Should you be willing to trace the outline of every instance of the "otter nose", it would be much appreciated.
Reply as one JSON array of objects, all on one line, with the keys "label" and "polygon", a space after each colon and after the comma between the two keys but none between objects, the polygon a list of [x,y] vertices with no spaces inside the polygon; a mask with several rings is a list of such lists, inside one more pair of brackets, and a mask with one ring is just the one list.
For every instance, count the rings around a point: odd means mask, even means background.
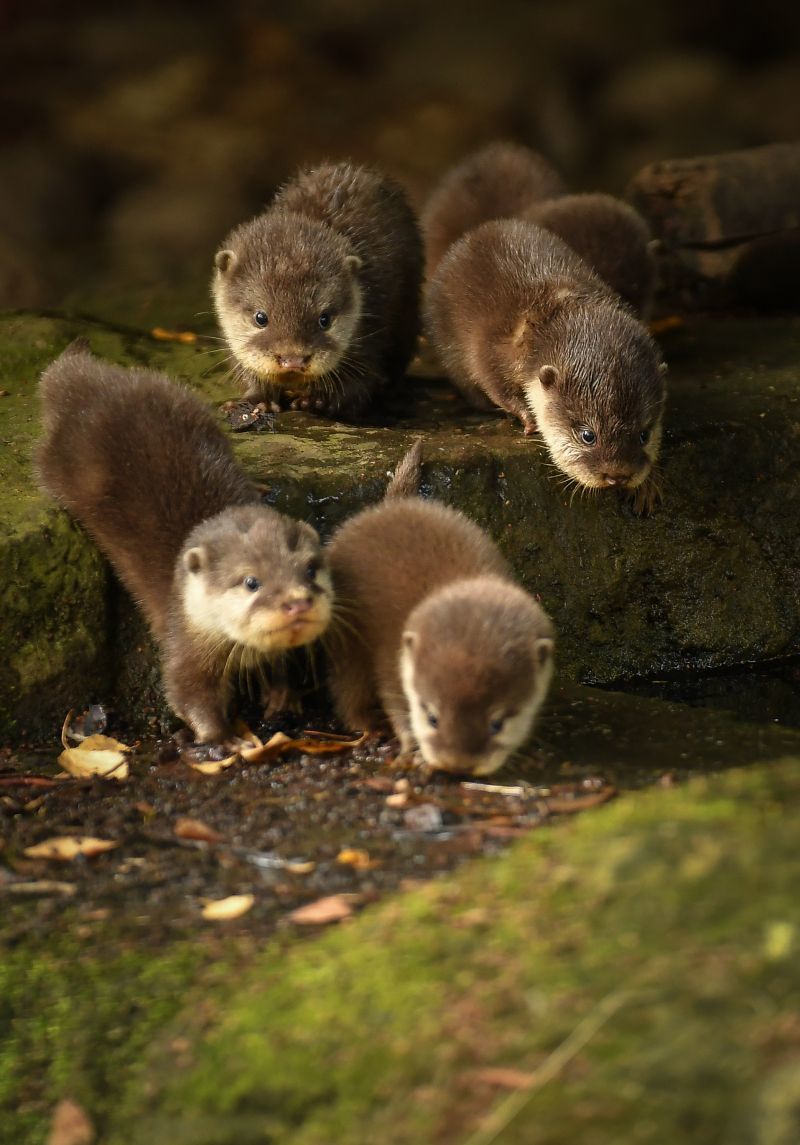
[{"label": "otter nose", "polygon": [[629,468],[618,467],[608,467],[602,474],[602,479],[607,486],[625,485],[633,475],[633,471]]},{"label": "otter nose", "polygon": [[313,602],[311,597],[304,597],[285,601],[281,606],[282,612],[290,618],[299,617],[310,610]]},{"label": "otter nose", "polygon": [[280,367],[287,370],[300,371],[310,362],[310,355],[299,355],[301,354],[286,355],[276,354],[277,361]]}]

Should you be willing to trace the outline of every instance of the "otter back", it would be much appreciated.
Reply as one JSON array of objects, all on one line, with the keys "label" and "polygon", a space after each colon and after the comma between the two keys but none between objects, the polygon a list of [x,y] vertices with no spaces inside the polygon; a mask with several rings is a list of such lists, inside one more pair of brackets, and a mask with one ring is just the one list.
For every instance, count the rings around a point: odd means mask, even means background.
[{"label": "otter back", "polygon": [[214,418],[191,393],[161,374],[144,370],[129,370],[100,361],[84,350],[66,352],[45,370],[40,381],[44,434],[35,454],[40,483],[55,499],[81,521],[111,561],[157,633],[162,632],[176,559],[189,532],[203,520],[230,506],[258,503],[259,493],[240,470]]}]

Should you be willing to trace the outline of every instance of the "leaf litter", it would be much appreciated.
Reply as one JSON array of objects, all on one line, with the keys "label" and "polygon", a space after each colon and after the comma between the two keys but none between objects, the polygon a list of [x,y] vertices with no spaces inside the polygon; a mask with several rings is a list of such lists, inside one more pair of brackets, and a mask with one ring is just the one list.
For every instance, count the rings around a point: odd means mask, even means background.
[{"label": "leaf litter", "polygon": [[[100,728],[106,714],[99,709],[65,721],[62,751],[78,754],[78,774],[57,776],[52,755],[45,751],[23,759],[10,753],[2,758],[0,783],[0,909],[14,917],[15,932],[53,926],[66,904],[91,926],[107,915],[144,940],[156,933],[197,933],[203,922],[221,921],[264,936],[282,923],[309,929],[338,923],[385,893],[436,875],[477,854],[493,854],[555,816],[585,810],[612,797],[615,790],[598,775],[538,785],[511,774],[511,783],[485,783],[427,772],[377,736],[341,735],[318,710],[310,728],[294,714],[254,725],[258,735],[242,724],[236,728],[237,750],[227,753],[197,745],[181,748],[173,741],[135,743],[135,751]],[[42,863],[70,864],[69,883],[47,878]],[[126,782],[108,780],[127,771]],[[108,763],[110,770],[94,767],[96,760]]]}]

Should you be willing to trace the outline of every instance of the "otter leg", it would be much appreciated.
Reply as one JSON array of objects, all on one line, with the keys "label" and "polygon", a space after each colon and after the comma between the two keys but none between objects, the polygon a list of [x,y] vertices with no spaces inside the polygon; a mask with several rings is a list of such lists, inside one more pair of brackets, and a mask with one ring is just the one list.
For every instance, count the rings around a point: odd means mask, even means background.
[{"label": "otter leg", "polygon": [[663,495],[660,478],[660,474],[656,469],[652,469],[647,478],[638,486],[628,491],[633,512],[640,516],[649,516],[663,500]]},{"label": "otter leg", "polygon": [[227,711],[230,694],[229,688],[220,678],[220,673],[199,666],[192,661],[185,648],[182,654],[178,650],[166,657],[163,669],[164,686],[168,702],[177,715],[187,723],[197,742],[219,744],[233,742],[233,734]]}]

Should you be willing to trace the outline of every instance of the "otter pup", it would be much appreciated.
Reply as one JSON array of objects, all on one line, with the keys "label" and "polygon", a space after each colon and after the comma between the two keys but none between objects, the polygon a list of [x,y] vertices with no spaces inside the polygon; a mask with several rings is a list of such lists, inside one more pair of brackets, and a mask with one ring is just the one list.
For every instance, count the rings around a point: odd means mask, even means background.
[{"label": "otter pup", "polygon": [[544,158],[527,147],[499,140],[479,150],[448,171],[428,199],[421,216],[421,221],[425,244],[426,277],[430,279],[450,246],[465,233],[482,223],[493,219],[516,216],[534,204],[561,194],[566,190],[559,175]]},{"label": "otter pup", "polygon": [[601,279],[629,303],[641,318],[646,318],[651,310],[656,271],[651,235],[645,221],[637,211],[622,201],[610,195],[598,193],[586,193],[563,196],[532,204],[519,213],[519,217],[543,227],[559,237],[581,257]]},{"label": "otter pup", "polygon": [[339,717],[350,728],[380,727],[381,709],[390,722],[404,754],[418,746],[424,761],[435,769],[484,776],[498,769],[528,736],[552,675],[553,629],[537,602],[512,581],[508,566],[493,542],[480,528],[455,509],[411,495],[419,483],[419,444],[415,445],[401,464],[383,502],[357,514],[338,528],[327,549],[340,612],[331,629],[332,666],[328,681]]},{"label": "otter pup", "polygon": [[216,255],[212,290],[220,326],[234,358],[247,402],[274,401],[330,415],[359,413],[383,381],[401,376],[414,352],[418,333],[422,248],[416,220],[400,185],[373,170],[346,163],[322,165],[299,173],[278,192],[267,211],[231,231]]},{"label": "otter pup", "polygon": [[649,512],[660,497],[654,469],[659,454],[665,396],[664,367],[652,338],[620,299],[563,241],[534,224],[513,220],[497,220],[474,229],[450,248],[427,291],[427,316],[430,336],[451,379],[474,406],[484,409],[500,406],[520,419],[527,435],[539,430],[555,465],[577,486],[596,488],[618,486],[631,492],[636,512]]},{"label": "otter pup", "polygon": [[83,345],[72,345],[44,371],[40,382],[44,435],[36,450],[38,482],[88,530],[142,610],[160,646],[164,685],[168,702],[201,742],[236,744],[226,713],[234,676],[280,657],[286,650],[312,641],[326,628],[331,610],[331,584],[318,536],[312,528],[259,503],[259,493],[238,467],[227,441],[208,410],[189,391],[157,372],[116,367],[94,358]]},{"label": "otter pup", "polygon": [[540,154],[522,145],[498,142],[479,150],[448,172],[430,197],[422,214],[427,276],[430,280],[449,247],[459,238],[482,223],[502,218],[518,218],[538,224],[562,238],[597,274],[643,316],[647,314],[654,288],[655,268],[647,225],[636,210],[612,196],[599,193],[568,195],[560,177]]}]

